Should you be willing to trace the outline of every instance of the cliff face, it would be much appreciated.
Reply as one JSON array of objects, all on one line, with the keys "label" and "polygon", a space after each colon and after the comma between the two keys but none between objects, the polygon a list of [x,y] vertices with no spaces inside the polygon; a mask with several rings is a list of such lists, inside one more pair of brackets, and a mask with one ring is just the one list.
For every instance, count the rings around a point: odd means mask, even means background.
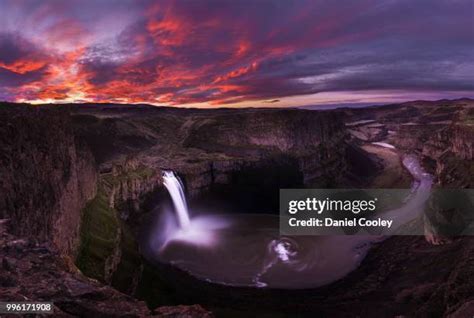
[{"label": "cliff face", "polygon": [[[9,233],[8,224],[0,224],[0,259],[2,260],[0,268],[0,298],[4,301],[18,301],[28,299],[36,301],[43,301],[54,302],[54,315],[63,317],[76,316],[101,317],[117,317],[126,313],[130,317],[139,317],[152,316],[144,302],[137,301],[107,286],[101,284],[86,277],[79,272],[51,246],[46,242],[37,244],[28,239],[20,239],[15,235]],[[14,228],[9,225],[10,231]]]},{"label": "cliff face", "polygon": [[453,137],[451,143],[451,149],[459,158],[467,160],[474,160],[474,125],[462,124],[458,124],[453,127]]},{"label": "cliff face", "polygon": [[359,110],[346,110],[347,120],[352,121],[347,124],[352,136],[363,142],[387,142],[394,145],[403,152],[410,152],[418,154],[424,162],[426,168],[436,176],[439,185],[445,187],[474,187],[474,137],[474,103],[467,99],[450,101],[426,102],[409,102],[405,104],[370,108]]},{"label": "cliff face", "polygon": [[413,124],[404,126],[398,131],[399,135],[393,138],[395,144],[405,151],[410,151],[419,153],[437,178],[438,182],[441,186],[468,188],[474,186],[474,157],[473,153],[474,145],[474,126],[464,124],[455,122],[450,124],[441,124],[425,126],[421,124],[417,125]]},{"label": "cliff face", "polygon": [[[163,169],[174,170],[183,178],[189,195],[194,197],[208,192],[218,187],[243,182],[251,172],[259,175],[254,181],[264,189],[297,186],[332,186],[341,182],[348,173],[351,159],[346,141],[347,133],[342,121],[342,115],[337,112],[320,112],[284,109],[263,109],[190,110],[151,108],[137,111],[110,106],[85,109],[78,108],[74,114],[75,132],[89,141],[89,145],[101,164],[101,170],[110,172],[112,166],[121,167],[131,158],[138,164],[158,172]],[[114,198],[129,197],[120,199],[136,210],[139,196],[138,192],[148,191],[159,184],[159,176],[149,182],[142,180],[138,183],[127,182],[117,185],[111,193]],[[104,138],[115,147],[105,147],[99,140]],[[103,161],[103,157],[112,159]]]},{"label": "cliff face", "polygon": [[115,163],[108,169],[101,171],[98,182],[98,194],[84,207],[81,231],[81,245],[76,263],[81,270],[88,276],[112,285],[121,291],[134,295],[142,270],[142,261],[135,238],[135,233],[131,232],[130,226],[136,225],[135,221],[141,216],[138,212],[147,211],[146,203],[154,197],[153,192],[161,190],[162,180],[160,172],[141,165],[136,160],[130,159],[120,163]]},{"label": "cliff face", "polygon": [[473,153],[474,145],[474,126],[457,124],[447,128],[445,132],[436,134],[434,138],[445,146],[445,150],[437,157],[436,164],[436,174],[440,183],[447,186],[465,188],[470,188],[474,187],[474,157]]},{"label": "cliff face", "polygon": [[[251,171],[257,176],[254,181],[269,188],[273,186],[277,188],[287,186],[321,186],[335,184],[343,178],[349,166],[346,139],[347,135],[340,116],[337,112],[319,112],[288,110],[275,110],[271,111],[247,111],[239,113],[222,114],[202,119],[197,118],[188,128],[187,134],[182,146],[189,149],[198,149],[214,156],[206,161],[200,161],[197,157],[190,163],[177,166],[178,171],[184,175],[188,189],[191,194],[198,194],[219,185],[233,184]],[[265,167],[272,169],[264,174]],[[278,177],[278,173],[286,174]]]},{"label": "cliff face", "polygon": [[10,218],[14,234],[35,238],[39,241],[52,240],[61,252],[67,255],[74,255],[79,242],[79,230],[81,218],[81,210],[87,201],[95,196],[97,175],[94,159],[85,145],[75,138],[72,132],[68,114],[61,110],[16,106],[0,106],[0,119],[2,123],[0,129],[0,182],[1,186],[0,197],[0,218]]},{"label": "cliff face", "polygon": [[130,213],[134,213],[138,212],[147,199],[147,196],[157,190],[162,184],[161,170],[156,170],[142,165],[135,159],[128,159],[123,162],[117,163],[112,166],[109,172],[101,174],[104,180],[104,186],[107,193],[110,208],[116,208],[121,214],[122,219],[127,219]]},{"label": "cliff face", "polygon": [[286,110],[256,111],[246,111],[217,115],[200,120],[197,118],[188,131],[188,135],[183,146],[205,149],[205,150],[240,155],[261,153],[267,151],[293,152],[295,155],[301,153],[308,153],[317,148],[322,142],[329,141],[334,137],[344,134],[342,127],[341,116],[336,112],[316,112],[300,110]]},{"label": "cliff face", "polygon": [[[99,176],[94,157],[84,143],[73,133],[71,118],[66,110],[55,107],[37,107],[2,104],[0,108],[0,230],[0,298],[7,301],[17,301],[27,299],[55,302],[54,314],[69,316],[116,317],[125,314],[131,317],[174,315],[194,315],[210,317],[210,313],[198,306],[165,307],[152,312],[145,304],[87,277],[83,273],[99,279],[123,291],[133,293],[141,277],[141,260],[132,234],[121,222],[119,214],[133,212],[145,195],[154,189],[161,181],[161,175],[139,165],[133,160],[113,165],[110,171],[105,171]],[[71,260],[77,256],[86,270],[90,269],[88,261],[93,263],[92,271],[80,273]],[[99,232],[101,236],[91,237]],[[84,254],[84,246],[89,248]]]},{"label": "cliff face", "polygon": [[213,317],[213,315],[199,305],[189,306],[164,307],[150,310],[145,303],[119,292],[113,288],[86,277],[76,269],[72,263],[66,258],[62,258],[58,251],[47,242],[39,244],[27,238],[19,238],[9,232],[12,228],[5,220],[0,220],[0,300],[5,301],[23,301],[27,299],[54,303],[54,316],[61,317],[200,317]]}]

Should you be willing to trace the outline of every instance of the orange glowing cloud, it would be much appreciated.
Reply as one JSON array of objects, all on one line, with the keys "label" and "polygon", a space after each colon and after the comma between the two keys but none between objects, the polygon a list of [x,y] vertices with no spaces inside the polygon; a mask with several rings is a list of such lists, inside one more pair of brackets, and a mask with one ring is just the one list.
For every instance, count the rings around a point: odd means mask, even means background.
[{"label": "orange glowing cloud", "polygon": [[236,78],[257,70],[258,64],[257,62],[252,62],[249,66],[240,68],[232,71],[222,76],[218,76],[214,82],[215,83],[217,83],[229,80],[229,79]]},{"label": "orange glowing cloud", "polygon": [[1,62],[0,63],[0,67],[15,73],[20,74],[24,74],[29,72],[36,71],[44,67],[46,63],[47,62],[41,61],[18,60],[11,63],[12,64],[8,64]]}]

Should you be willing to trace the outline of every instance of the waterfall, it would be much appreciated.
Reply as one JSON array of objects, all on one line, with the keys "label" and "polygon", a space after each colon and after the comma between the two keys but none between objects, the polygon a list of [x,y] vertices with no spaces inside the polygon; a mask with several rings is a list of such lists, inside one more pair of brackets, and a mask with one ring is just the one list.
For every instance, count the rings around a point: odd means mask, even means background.
[{"label": "waterfall", "polygon": [[178,176],[177,177],[173,171],[163,171],[163,177],[164,185],[168,191],[172,199],[177,215],[179,224],[182,229],[187,228],[189,225],[190,221],[186,199],[181,181]]}]

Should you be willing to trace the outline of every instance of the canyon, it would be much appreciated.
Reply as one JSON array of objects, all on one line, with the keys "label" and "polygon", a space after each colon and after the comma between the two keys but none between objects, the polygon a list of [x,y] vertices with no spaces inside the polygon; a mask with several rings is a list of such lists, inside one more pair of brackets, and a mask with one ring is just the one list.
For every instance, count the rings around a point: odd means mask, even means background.
[{"label": "canyon", "polygon": [[376,306],[379,316],[401,315],[410,312],[420,316],[445,315],[460,317],[474,307],[474,285],[468,279],[474,272],[474,241],[469,237],[460,237],[447,246],[433,247],[421,237],[392,237],[374,248],[358,269],[338,282],[309,291],[293,291],[240,288],[231,289],[198,280],[178,270],[150,263],[143,258],[138,247],[141,226],[146,223],[151,212],[165,204],[168,195],[163,182],[163,171],[173,170],[183,181],[191,204],[217,197],[238,212],[255,213],[272,213],[278,210],[279,188],[315,187],[371,187],[386,188],[409,187],[412,179],[401,166],[395,150],[382,147],[376,143],[393,144],[399,152],[417,154],[425,169],[435,176],[438,187],[472,188],[474,183],[474,101],[467,99],[450,101],[416,102],[366,108],[316,111],[297,109],[226,109],[204,110],[157,107],[142,105],[87,104],[37,106],[0,103],[0,185],[1,251],[1,299],[54,300],[57,312],[68,315],[86,312],[93,316],[114,316],[126,312],[133,316],[167,316],[178,315],[201,316],[243,314],[247,311],[264,313],[289,312],[343,316],[348,313],[367,314],[370,307]]}]

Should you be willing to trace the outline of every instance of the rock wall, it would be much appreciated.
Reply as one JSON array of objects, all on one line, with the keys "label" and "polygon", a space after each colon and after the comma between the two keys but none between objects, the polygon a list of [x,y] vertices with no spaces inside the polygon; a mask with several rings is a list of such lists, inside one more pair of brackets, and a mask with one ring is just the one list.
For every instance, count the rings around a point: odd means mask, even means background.
[{"label": "rock wall", "polygon": [[138,251],[136,227],[140,225],[140,218],[155,205],[154,201],[156,192],[163,192],[161,171],[145,166],[135,159],[127,158],[122,161],[116,161],[102,167],[98,181],[98,193],[86,206],[83,210],[83,217],[81,227],[81,245],[76,260],[76,265],[85,274],[130,295],[134,295],[141,279],[144,261]]},{"label": "rock wall", "polygon": [[236,154],[252,154],[270,150],[285,152],[291,151],[295,153],[309,152],[323,142],[330,140],[334,136],[340,134],[344,129],[340,114],[334,111],[330,112],[318,112],[299,110],[259,110],[235,112],[213,116],[205,120],[196,121],[183,145],[185,146]]},{"label": "rock wall", "polygon": [[104,180],[104,184],[108,197],[110,208],[120,210],[122,219],[127,219],[130,213],[137,213],[148,198],[149,195],[162,186],[162,181],[161,170],[141,165],[137,159],[130,158],[121,162],[114,163],[111,168],[110,172],[102,174]]},{"label": "rock wall", "polygon": [[451,124],[437,124],[433,125],[419,124],[401,125],[398,130],[392,141],[397,147],[405,151],[415,152],[421,155],[427,165],[436,176],[439,184],[446,187],[453,187],[470,188],[474,187],[474,126],[460,123],[455,123]]},{"label": "rock wall", "polygon": [[434,139],[445,146],[445,150],[440,154],[436,161],[436,174],[441,185],[452,187],[465,188],[474,188],[474,126],[464,125],[452,125],[442,132],[435,135]]},{"label": "rock wall", "polygon": [[0,108],[0,170],[0,218],[11,218],[13,234],[30,237],[40,241],[52,240],[63,255],[75,255],[79,242],[79,231],[82,209],[88,200],[95,196],[97,175],[94,159],[85,144],[75,138],[70,128],[70,118],[66,111],[44,107],[20,106],[2,104]]},{"label": "rock wall", "polygon": [[459,124],[452,128],[453,132],[453,136],[451,146],[452,151],[456,154],[459,158],[467,160],[474,160],[474,125],[465,125]]},{"label": "rock wall", "polygon": [[[83,233],[93,229],[98,233],[111,234],[114,239],[107,241],[92,241],[91,248],[85,257],[86,261],[96,262],[98,250],[112,251],[101,260],[104,282],[132,295],[141,275],[141,259],[132,234],[120,224],[119,211],[132,211],[139,206],[143,197],[161,183],[160,172],[154,173],[131,159],[114,165],[100,176],[93,157],[87,146],[76,137],[71,129],[71,118],[67,110],[55,107],[34,107],[23,105],[0,104],[0,225],[0,299],[14,301],[28,299],[54,301],[54,314],[66,316],[78,315],[114,317],[124,315],[132,317],[183,315],[212,316],[199,306],[164,307],[152,312],[144,303],[83,275],[72,262],[76,255],[80,256],[84,241]],[[93,227],[84,229],[84,221]],[[113,216],[105,213],[113,211]],[[99,217],[91,220],[91,215]]]},{"label": "rock wall", "polygon": [[38,244],[28,239],[20,238],[10,233],[12,227],[4,220],[0,220],[0,300],[5,301],[20,301],[29,300],[54,302],[53,316],[58,317],[192,317],[214,317],[211,313],[198,305],[188,306],[162,307],[152,310],[148,308],[144,301],[140,301],[122,293],[109,286],[105,286],[97,281],[84,276],[70,263],[68,258],[64,258],[47,242]]},{"label": "rock wall", "polygon": [[196,121],[183,143],[184,147],[201,149],[209,153],[218,153],[223,155],[210,161],[177,167],[178,171],[184,175],[190,195],[194,195],[207,190],[216,185],[231,183],[236,173],[246,169],[258,169],[262,162],[273,168],[275,173],[284,172],[281,166],[292,166],[296,173],[301,173],[301,180],[294,185],[307,186],[326,186],[337,183],[347,172],[348,165],[347,148],[346,140],[347,134],[339,112],[317,112],[298,110],[274,110],[272,111],[250,111],[239,113],[223,114],[204,121]]}]

